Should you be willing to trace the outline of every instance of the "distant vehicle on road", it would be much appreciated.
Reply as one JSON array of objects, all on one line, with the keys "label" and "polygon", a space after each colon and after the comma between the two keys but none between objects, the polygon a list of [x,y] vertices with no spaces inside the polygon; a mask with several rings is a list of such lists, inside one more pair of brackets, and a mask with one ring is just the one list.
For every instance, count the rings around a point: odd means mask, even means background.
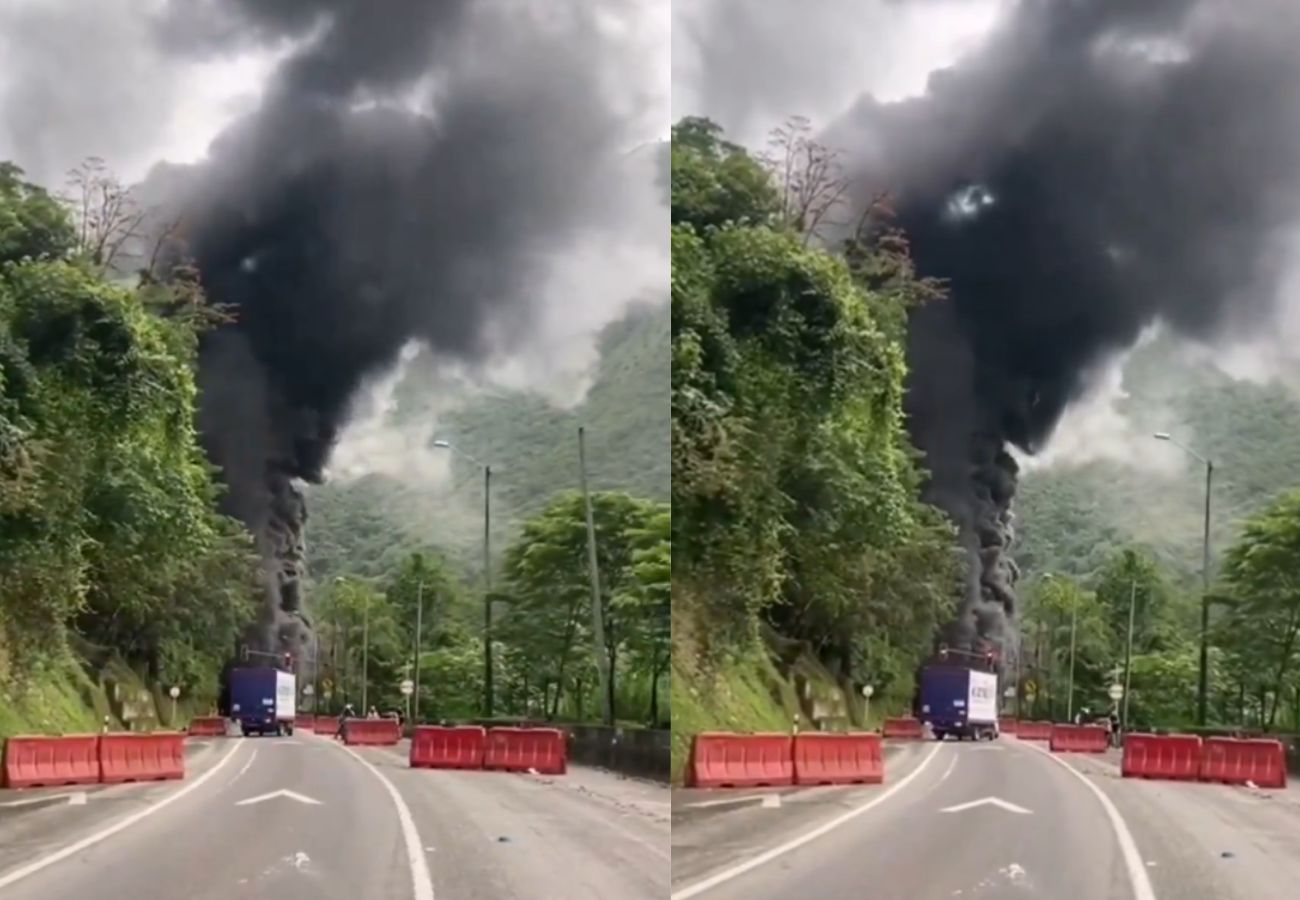
[{"label": "distant vehicle on road", "polygon": [[[938,741],[952,734],[960,739],[991,740],[999,737],[998,718],[998,680],[996,672],[982,670],[978,661],[962,659],[945,650],[940,658],[921,668],[917,717],[929,727]],[[995,668],[992,658],[979,657],[991,669]]]},{"label": "distant vehicle on road", "polygon": [[231,717],[238,722],[244,735],[257,734],[292,735],[296,710],[296,680],[293,673],[270,667],[234,668],[230,674]]}]

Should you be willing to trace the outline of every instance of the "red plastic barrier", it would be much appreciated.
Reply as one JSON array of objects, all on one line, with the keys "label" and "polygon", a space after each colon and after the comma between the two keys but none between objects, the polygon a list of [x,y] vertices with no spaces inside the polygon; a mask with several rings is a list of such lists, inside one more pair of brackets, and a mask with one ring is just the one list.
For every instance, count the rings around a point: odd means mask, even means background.
[{"label": "red plastic barrier", "polygon": [[486,729],[479,726],[442,727],[434,726],[418,726],[413,733],[408,764],[413,768],[459,769],[483,769],[486,749]]},{"label": "red plastic barrier", "polygon": [[898,717],[896,718],[886,718],[883,723],[882,733],[884,738],[891,739],[921,739],[924,735],[922,722],[912,717]]},{"label": "red plastic barrier", "polygon": [[102,734],[99,740],[99,758],[102,783],[111,784],[126,782],[177,779],[184,778],[184,735],[178,732],[161,732],[149,734],[121,733]]},{"label": "red plastic barrier", "polygon": [[487,769],[514,771],[534,771],[540,774],[565,774],[567,770],[567,743],[564,733],[557,729],[541,728],[521,728],[504,727],[489,729],[486,734],[483,765]]},{"label": "red plastic barrier", "polygon": [[402,736],[400,723],[396,719],[388,718],[364,719],[350,718],[345,721],[343,736],[344,743],[350,745],[365,745],[372,746],[397,744]]},{"label": "red plastic barrier", "polygon": [[810,732],[798,734],[793,740],[793,783],[799,785],[878,784],[884,781],[884,766],[882,736],[874,733],[855,733],[845,734]]},{"label": "red plastic barrier", "polygon": [[313,731],[315,726],[315,715],[299,714],[295,716],[294,726],[295,730],[309,731]]},{"label": "red plastic barrier", "polygon": [[726,787],[786,786],[794,784],[794,766],[793,737],[782,734],[756,734],[700,733],[694,739],[691,768],[692,786],[705,788]]},{"label": "red plastic barrier", "polygon": [[1280,741],[1261,739],[1248,740],[1211,737],[1204,740],[1200,762],[1200,780],[1205,781],[1239,784],[1249,781],[1262,788],[1286,788],[1287,768],[1284,748]]},{"label": "red plastic barrier", "polygon": [[999,721],[999,732],[1003,734],[1017,734],[1019,722],[1016,718],[1001,718]]},{"label": "red plastic barrier", "polygon": [[1053,752],[1103,753],[1109,748],[1109,736],[1105,727],[1098,725],[1084,725],[1056,724],[1051,727],[1049,739],[1049,749]]},{"label": "red plastic barrier", "polygon": [[4,757],[4,781],[8,788],[42,787],[97,783],[100,779],[100,771],[97,735],[69,735],[56,737],[38,736],[15,736],[6,741]]},{"label": "red plastic barrier", "polygon": [[1121,769],[1122,777],[1173,780],[1198,780],[1202,751],[1202,739],[1195,735],[1157,735],[1133,733],[1124,736]]},{"label": "red plastic barrier", "polygon": [[340,718],[336,717],[316,716],[313,729],[315,733],[329,736],[331,737],[336,736],[339,728]]},{"label": "red plastic barrier", "polygon": [[1016,734],[1021,740],[1050,741],[1052,735],[1053,727],[1052,722],[1020,721],[1017,726]]},{"label": "red plastic barrier", "polygon": [[218,716],[212,717],[200,717],[192,719],[189,724],[187,733],[192,736],[225,736],[227,732],[227,723],[225,719]]}]

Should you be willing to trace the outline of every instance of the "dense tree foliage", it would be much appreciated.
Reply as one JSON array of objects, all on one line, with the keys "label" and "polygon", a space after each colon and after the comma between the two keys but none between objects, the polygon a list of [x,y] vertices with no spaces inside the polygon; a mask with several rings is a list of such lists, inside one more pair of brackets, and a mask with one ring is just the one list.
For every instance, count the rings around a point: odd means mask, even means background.
[{"label": "dense tree foliage", "polygon": [[185,686],[187,692],[214,694],[218,670],[251,612],[254,567],[248,539],[239,525],[215,513],[219,489],[196,440],[194,365],[198,330],[209,318],[175,313],[203,305],[195,285],[186,279],[134,290],[103,281],[78,247],[75,227],[59,202],[23,180],[19,169],[0,165],[0,686],[14,686],[68,657],[70,635],[80,646],[113,650],[150,677]]},{"label": "dense tree foliage", "polygon": [[687,118],[673,130],[673,401],[673,653],[707,662],[753,646],[764,624],[813,653],[842,681],[908,688],[916,664],[930,646],[937,623],[951,611],[958,579],[952,529],[936,511],[918,502],[920,475],[903,423],[902,308],[933,289],[909,276],[903,246],[891,238],[852,243],[847,260],[814,248],[782,215],[781,184],[741,148],[726,142],[712,122]]}]

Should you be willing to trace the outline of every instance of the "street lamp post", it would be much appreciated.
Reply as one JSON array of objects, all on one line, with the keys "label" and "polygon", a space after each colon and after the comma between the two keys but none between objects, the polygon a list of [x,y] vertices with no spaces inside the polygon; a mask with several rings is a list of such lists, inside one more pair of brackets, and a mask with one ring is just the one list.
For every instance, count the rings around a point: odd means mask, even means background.
[{"label": "street lamp post", "polygon": [[585,461],[585,429],[580,426],[578,430],[580,479],[585,509],[590,583],[592,596],[591,605],[594,650],[602,701],[603,722],[607,726],[614,725],[614,713],[608,650],[606,642],[598,566],[598,558],[593,513],[587,481]]},{"label": "street lamp post", "polygon": [[1153,435],[1155,439],[1167,441],[1179,447],[1204,464],[1206,473],[1205,490],[1205,507],[1203,537],[1203,591],[1201,609],[1201,623],[1197,710],[1198,725],[1205,727],[1207,716],[1208,680],[1208,643],[1210,584],[1210,533],[1213,462],[1175,439],[1168,432],[1158,432]]},{"label": "street lamp post", "polygon": [[490,553],[490,500],[491,466],[477,459],[446,440],[433,440],[433,446],[448,450],[461,456],[472,463],[482,468],[484,476],[484,528],[483,551],[484,615],[484,695],[485,717],[491,718],[494,704],[492,648],[491,570]]},{"label": "street lamp post", "polygon": [[1124,670],[1123,699],[1123,705],[1121,717],[1121,731],[1127,735],[1129,724],[1129,701],[1131,678],[1131,662],[1133,643],[1137,582],[1136,575],[1131,580],[1129,619]]}]

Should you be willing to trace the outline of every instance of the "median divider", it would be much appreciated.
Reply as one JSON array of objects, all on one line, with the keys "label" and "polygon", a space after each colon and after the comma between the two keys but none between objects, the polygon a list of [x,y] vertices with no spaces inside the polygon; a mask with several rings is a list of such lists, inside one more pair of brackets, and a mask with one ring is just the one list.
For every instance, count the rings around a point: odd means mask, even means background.
[{"label": "median divider", "polygon": [[295,730],[308,731],[314,731],[315,727],[315,716],[306,714],[295,714],[294,726]]},{"label": "median divider", "polygon": [[1022,740],[1039,741],[1051,741],[1053,726],[1051,722],[1021,721],[1017,725],[1016,736]]},{"label": "median divider", "polygon": [[1017,718],[1000,718],[998,724],[1000,734],[1009,734],[1013,735],[1017,734],[1019,722]]},{"label": "median divider", "polygon": [[189,722],[187,733],[191,736],[225,736],[227,732],[227,721],[222,717],[216,716],[196,717]]},{"label": "median divider", "polygon": [[1262,739],[1240,739],[1212,737],[1203,740],[1199,776],[1202,781],[1235,784],[1252,783],[1261,788],[1285,788],[1287,783],[1287,769],[1285,752],[1281,741]]},{"label": "median divider", "polygon": [[44,736],[15,736],[6,740],[4,758],[4,784],[10,788],[48,787],[98,783],[100,779],[99,735]]},{"label": "median divider", "polygon": [[396,745],[401,740],[402,734],[401,726],[398,720],[390,718],[363,719],[357,718],[347,718],[343,725],[343,740],[345,744],[364,746],[387,746]]},{"label": "median divider", "polygon": [[694,736],[691,764],[691,786],[707,788],[730,787],[791,786],[794,782],[794,766],[793,737],[783,734],[741,734],[706,732]]},{"label": "median divider", "polygon": [[313,731],[318,734],[326,735],[331,737],[336,736],[339,728],[340,718],[335,716],[316,716],[314,724]]},{"label": "median divider", "polygon": [[923,725],[918,719],[911,717],[894,717],[883,720],[882,731],[883,737],[887,739],[922,739],[924,734]]},{"label": "median divider", "polygon": [[811,732],[797,734],[792,741],[793,763],[793,784],[800,785],[876,784],[884,782],[884,768],[882,736],[874,733],[833,733]]},{"label": "median divider", "polygon": [[565,774],[567,770],[567,743],[564,733],[558,729],[540,728],[492,727],[486,731],[483,761],[483,767],[487,769],[509,771],[532,771],[538,774]]},{"label": "median divider", "polygon": [[1160,780],[1198,780],[1203,752],[1202,739],[1196,735],[1157,735],[1141,733],[1132,733],[1124,736],[1121,769],[1121,777]]},{"label": "median divider", "polygon": [[410,768],[453,769],[481,769],[484,765],[487,735],[486,729],[480,726],[417,726],[413,733],[410,747],[409,762]]},{"label": "median divider", "polygon": [[1051,726],[1049,737],[1049,749],[1053,752],[1092,753],[1105,753],[1109,746],[1109,735],[1105,727],[1098,725],[1083,725],[1057,724]]},{"label": "median divider", "polygon": [[105,784],[176,779],[184,778],[184,734],[177,732],[158,732],[148,734],[126,733],[108,733],[99,736],[99,749],[100,781]]}]

